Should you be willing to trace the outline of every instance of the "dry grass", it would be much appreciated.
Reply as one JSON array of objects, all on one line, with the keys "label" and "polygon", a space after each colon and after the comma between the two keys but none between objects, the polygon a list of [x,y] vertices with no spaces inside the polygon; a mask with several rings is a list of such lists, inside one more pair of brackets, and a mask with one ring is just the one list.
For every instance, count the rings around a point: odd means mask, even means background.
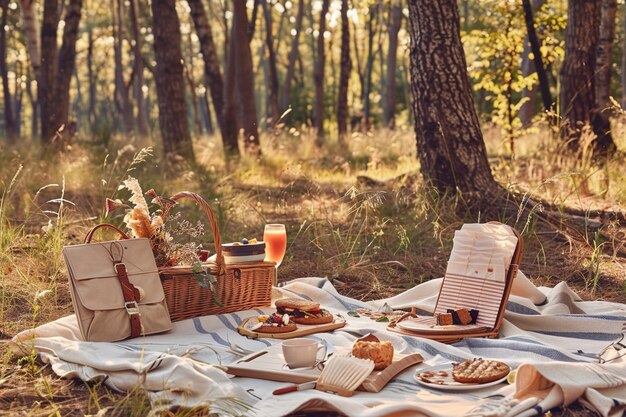
[{"label": "dry grass", "polygon": [[[563,223],[535,208],[530,217],[495,209],[481,212],[469,211],[454,197],[439,196],[422,187],[412,133],[380,131],[352,135],[350,154],[341,156],[332,142],[324,152],[314,148],[311,134],[295,130],[263,137],[264,156],[260,159],[244,157],[237,167],[228,166],[221,157],[221,149],[216,138],[204,138],[197,142],[198,166],[171,165],[155,156],[137,153],[147,142],[108,150],[85,139],[54,159],[42,158],[36,152],[21,150],[1,153],[0,162],[0,246],[0,338],[6,340],[23,330],[71,313],[71,302],[59,250],[65,244],[79,242],[89,227],[103,220],[103,198],[116,196],[119,182],[130,173],[141,180],[142,186],[166,194],[185,189],[198,192],[213,202],[225,241],[260,236],[265,222],[287,223],[289,238],[287,256],[279,271],[279,281],[306,276],[327,276],[342,294],[361,299],[387,297],[443,274],[453,233],[463,222],[501,220],[524,230],[526,246],[521,269],[538,284],[551,286],[564,279],[586,299],[603,299],[625,302],[626,225],[602,221],[591,216],[574,217]],[[575,207],[584,211],[623,207],[626,201],[626,169],[623,157],[614,157],[604,169],[598,169],[586,158],[565,158],[554,148],[544,130],[539,129],[518,140],[516,157],[512,159],[495,129],[487,129],[488,152],[498,180],[511,190],[545,200],[557,208]],[[147,400],[139,393],[125,395],[111,392],[103,386],[60,380],[30,358],[17,362],[5,352],[0,372],[0,409],[27,415],[83,415],[107,408],[106,415],[141,415]],[[200,219],[200,212],[189,206],[184,215]]]}]

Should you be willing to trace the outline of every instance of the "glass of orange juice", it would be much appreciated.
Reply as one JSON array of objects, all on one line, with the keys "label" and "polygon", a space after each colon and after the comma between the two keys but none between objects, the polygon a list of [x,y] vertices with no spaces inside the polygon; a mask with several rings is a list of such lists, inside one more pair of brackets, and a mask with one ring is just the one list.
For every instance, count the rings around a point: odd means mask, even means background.
[{"label": "glass of orange juice", "polygon": [[[285,255],[287,241],[285,224],[265,224],[264,234],[265,250],[266,252],[265,261],[271,262],[275,262],[277,268],[281,263]],[[275,277],[274,286],[277,282]]]}]

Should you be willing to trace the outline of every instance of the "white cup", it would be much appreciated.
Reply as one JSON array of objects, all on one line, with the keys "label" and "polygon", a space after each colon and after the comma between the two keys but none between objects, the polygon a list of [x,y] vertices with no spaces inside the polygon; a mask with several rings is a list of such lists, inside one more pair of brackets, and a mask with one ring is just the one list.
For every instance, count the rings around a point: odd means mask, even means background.
[{"label": "white cup", "polygon": [[317,359],[317,354],[320,349],[324,350],[324,357],[326,354],[326,345],[319,346],[316,340],[303,338],[288,339],[282,343],[282,350],[285,361],[289,368],[294,369],[294,368],[315,367]]}]

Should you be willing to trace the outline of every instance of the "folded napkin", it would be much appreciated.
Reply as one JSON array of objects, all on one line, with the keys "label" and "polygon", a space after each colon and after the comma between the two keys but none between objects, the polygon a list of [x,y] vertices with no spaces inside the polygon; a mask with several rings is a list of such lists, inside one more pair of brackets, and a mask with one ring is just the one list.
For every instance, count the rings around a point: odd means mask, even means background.
[{"label": "folded napkin", "polygon": [[[559,406],[568,405],[580,399],[604,417],[622,417],[626,409],[626,351],[618,351],[611,346],[603,356],[607,362],[603,363],[589,363],[552,361],[521,365],[517,371],[514,391],[503,398],[496,398],[485,402],[464,415],[467,417],[529,417],[542,414],[551,409]],[[502,394],[512,390],[508,387],[498,392]]]}]

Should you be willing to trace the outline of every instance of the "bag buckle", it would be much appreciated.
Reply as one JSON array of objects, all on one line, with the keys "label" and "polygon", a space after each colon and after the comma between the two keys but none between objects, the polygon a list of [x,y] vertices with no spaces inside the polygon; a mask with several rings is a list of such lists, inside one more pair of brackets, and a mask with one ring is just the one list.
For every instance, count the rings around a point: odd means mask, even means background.
[{"label": "bag buckle", "polygon": [[124,306],[129,316],[136,315],[141,315],[141,314],[139,310],[138,305],[136,301],[128,301],[130,302],[125,302]]}]

